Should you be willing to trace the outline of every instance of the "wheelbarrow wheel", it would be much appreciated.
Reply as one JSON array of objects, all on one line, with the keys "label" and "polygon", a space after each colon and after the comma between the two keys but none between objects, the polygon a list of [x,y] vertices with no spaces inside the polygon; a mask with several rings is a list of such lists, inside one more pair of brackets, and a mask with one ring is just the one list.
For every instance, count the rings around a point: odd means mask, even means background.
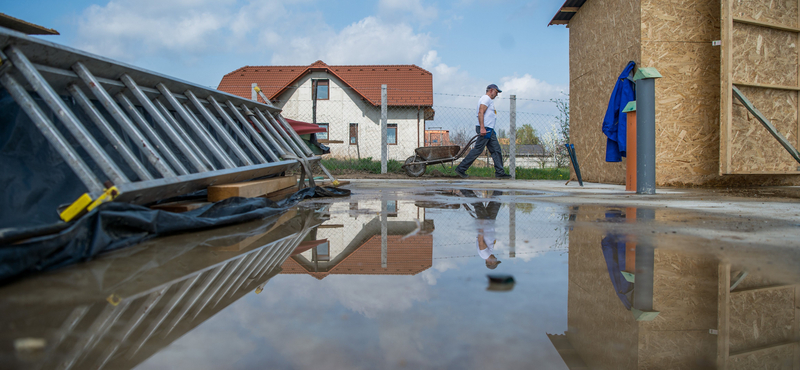
[{"label": "wheelbarrow wheel", "polygon": [[412,164],[417,161],[417,156],[409,156],[405,161],[405,166],[404,168],[407,175],[414,177],[418,177],[422,176],[425,172],[426,168],[426,164]]}]

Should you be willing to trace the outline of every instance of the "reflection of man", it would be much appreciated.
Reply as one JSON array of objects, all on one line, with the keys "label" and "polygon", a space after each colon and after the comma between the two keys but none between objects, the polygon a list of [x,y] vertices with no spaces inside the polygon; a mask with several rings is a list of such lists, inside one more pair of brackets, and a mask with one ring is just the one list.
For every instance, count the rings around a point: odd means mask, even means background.
[{"label": "reflection of man", "polygon": [[[477,226],[477,231],[476,244],[479,256],[485,260],[486,267],[490,269],[495,269],[501,263],[494,254],[494,249],[497,243],[494,226],[496,217],[501,206],[501,202],[489,201],[487,205],[480,201],[469,204],[464,204],[464,206],[471,215],[476,218]],[[467,197],[478,198],[472,190],[461,190],[462,194]],[[502,195],[502,192],[494,191],[491,196]]]}]

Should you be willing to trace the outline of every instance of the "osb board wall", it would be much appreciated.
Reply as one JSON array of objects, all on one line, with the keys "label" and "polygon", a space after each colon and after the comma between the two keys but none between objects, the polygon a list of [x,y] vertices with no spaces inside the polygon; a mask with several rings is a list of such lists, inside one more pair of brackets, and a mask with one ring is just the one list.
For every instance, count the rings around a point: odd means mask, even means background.
[{"label": "osb board wall", "polygon": [[727,369],[734,370],[769,369],[791,369],[793,362],[792,358],[794,354],[794,349],[790,346],[785,346],[768,349],[758,353],[733,357],[729,358]]},{"label": "osb board wall", "polygon": [[731,293],[730,300],[730,319],[729,323],[730,339],[730,351],[734,352],[754,349],[763,346],[778,344],[792,340],[794,336],[794,320],[795,316],[794,303],[795,299],[793,285],[783,289]]},{"label": "osb board wall", "polygon": [[[629,61],[640,62],[640,19],[639,0],[592,0],[585,3],[570,21],[570,115],[571,127],[570,141],[575,144],[577,157],[585,181],[622,184],[625,180],[625,159],[618,163],[609,163],[605,161],[605,155],[607,138],[602,131],[602,121],[617,78]],[[574,170],[571,177],[576,180]]]},{"label": "osb board wall", "polygon": [[711,41],[719,38],[720,26],[720,0],[642,0],[642,64],[638,67],[655,67],[663,77],[656,80],[656,185],[702,185],[718,175],[719,127],[719,48],[712,46]]},{"label": "osb board wall", "polygon": [[709,333],[707,329],[717,327],[717,261],[711,258],[670,250],[661,249],[656,246],[654,266],[654,309],[660,312],[654,321],[639,322],[639,369],[661,368],[678,369],[707,368],[714,363],[717,337]]},{"label": "osb board wall", "polygon": [[568,329],[566,334],[570,342],[590,368],[627,369],[637,369],[636,351],[638,338],[636,321],[617,296],[611,282],[602,252],[601,242],[604,236],[603,231],[587,224],[592,221],[604,218],[606,209],[602,207],[581,207],[577,214],[575,227],[569,232],[569,273],[568,308]]},{"label": "osb board wall", "polygon": [[[744,106],[740,101],[734,100],[732,108],[731,136],[729,142],[731,149],[731,160],[730,165],[732,173],[785,172],[794,172],[799,165],[793,158],[780,144]],[[793,91],[740,86],[740,90],[754,105],[760,112],[768,118],[775,128],[785,136],[793,145],[797,148],[797,113],[797,92]]]},{"label": "osb board wall", "polygon": [[[724,45],[729,43],[731,48],[723,49],[721,64],[722,96],[721,101],[720,174],[798,174],[798,164],[752,115],[734,98],[726,95],[731,85],[736,85],[758,110],[762,112],[793,146],[798,147],[798,92],[793,90],[777,89],[765,85],[797,88],[800,84],[798,77],[798,42],[800,38],[797,32],[743,23],[739,20],[753,21],[785,27],[797,27],[800,23],[800,9],[796,0],[722,0],[721,7],[723,22],[721,36]],[[800,183],[800,176],[774,176],[772,181],[794,184]]]}]

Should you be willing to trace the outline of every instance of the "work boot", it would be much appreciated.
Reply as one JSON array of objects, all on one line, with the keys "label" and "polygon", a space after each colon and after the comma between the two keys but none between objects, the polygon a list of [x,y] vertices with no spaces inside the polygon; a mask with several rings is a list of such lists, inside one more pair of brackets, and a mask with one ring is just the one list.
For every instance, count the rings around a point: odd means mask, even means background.
[{"label": "work boot", "polygon": [[455,170],[455,171],[458,176],[462,178],[466,178],[470,177],[464,172],[461,172],[457,167]]},{"label": "work boot", "polygon": [[512,176],[508,174],[504,174],[500,175],[497,175],[496,178],[499,179],[508,179],[512,178]]}]

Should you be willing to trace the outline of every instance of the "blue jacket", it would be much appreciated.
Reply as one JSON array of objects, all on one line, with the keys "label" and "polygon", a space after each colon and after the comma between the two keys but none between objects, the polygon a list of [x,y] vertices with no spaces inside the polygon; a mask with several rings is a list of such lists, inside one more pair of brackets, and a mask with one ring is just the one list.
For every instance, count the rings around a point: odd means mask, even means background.
[{"label": "blue jacket", "polygon": [[635,100],[635,86],[633,80],[633,71],[636,62],[630,61],[618,78],[610,98],[608,107],[603,122],[602,129],[607,138],[606,162],[620,162],[622,157],[626,157],[627,137],[627,114],[621,113],[629,101]]}]

